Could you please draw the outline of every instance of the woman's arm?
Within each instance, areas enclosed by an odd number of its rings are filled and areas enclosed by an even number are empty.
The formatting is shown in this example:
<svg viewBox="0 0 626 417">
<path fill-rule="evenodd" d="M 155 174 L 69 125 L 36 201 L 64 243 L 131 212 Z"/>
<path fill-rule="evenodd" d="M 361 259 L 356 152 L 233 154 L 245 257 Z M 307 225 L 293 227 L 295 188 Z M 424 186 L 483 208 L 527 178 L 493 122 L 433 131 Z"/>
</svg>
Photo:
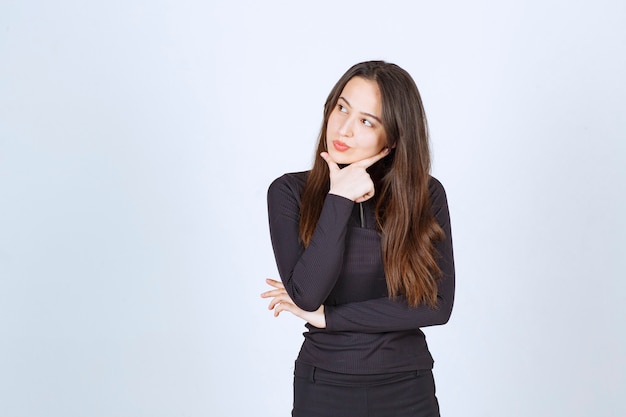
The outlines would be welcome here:
<svg viewBox="0 0 626 417">
<path fill-rule="evenodd" d="M 367 333 L 372 333 L 409 330 L 428 326 L 444 324 L 449 320 L 453 306 L 455 289 L 455 274 L 452 239 L 449 212 L 445 191 L 440 182 L 433 178 L 430 183 L 431 209 L 436 220 L 442 228 L 445 234 L 444 240 L 435 243 L 435 248 L 439 256 L 438 264 L 442 272 L 442 276 L 438 283 L 438 292 L 436 309 L 426 305 L 420 305 L 413 308 L 409 306 L 403 296 L 393 300 L 388 297 L 334 306 L 325 306 L 326 329 L 330 331 L 351 331 Z"/>
<path fill-rule="evenodd" d="M 338 195 L 327 194 L 321 214 L 309 246 L 305 249 L 299 239 L 299 213 L 300 195 L 303 184 L 302 179 L 293 174 L 286 174 L 273 182 L 268 189 L 268 209 L 270 234 L 279 273 L 285 288 L 289 296 L 297 306 L 306 311 L 315 311 L 320 307 L 334 286 L 341 270 L 344 251 L 347 224 L 351 214 L 354 202 Z"/>
<path fill-rule="evenodd" d="M 335 285 L 342 267 L 347 224 L 355 202 L 364 202 L 374 195 L 374 185 L 366 169 L 389 154 L 389 150 L 385 148 L 375 155 L 352 163 L 341 169 L 328 153 L 324 152 L 320 155 L 328 165 L 330 181 L 330 188 L 323 205 L 320 217 L 308 246 L 305 250 L 299 239 L 300 196 L 304 183 L 298 182 L 294 175 L 284 175 L 272 183 L 268 191 L 268 208 L 271 238 L 278 269 L 286 291 L 296 306 L 306 311 L 316 311 L 326 299 Z"/>
</svg>

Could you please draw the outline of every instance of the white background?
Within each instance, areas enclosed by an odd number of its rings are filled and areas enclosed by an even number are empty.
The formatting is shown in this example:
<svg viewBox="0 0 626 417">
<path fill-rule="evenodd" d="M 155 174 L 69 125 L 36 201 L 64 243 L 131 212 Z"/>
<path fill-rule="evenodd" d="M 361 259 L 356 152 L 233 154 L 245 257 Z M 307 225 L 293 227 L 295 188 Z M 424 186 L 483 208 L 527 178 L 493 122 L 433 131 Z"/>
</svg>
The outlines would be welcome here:
<svg viewBox="0 0 626 417">
<path fill-rule="evenodd" d="M 443 417 L 624 416 L 626 383 L 626 255 L 626 3 L 622 1 L 315 1 L 68 1 L 4 0 L 0 6 L 0 417 L 41 416 L 286 416 L 290 413 L 292 369 L 305 327 L 294 317 L 273 318 L 260 297 L 266 276 L 277 277 L 267 229 L 265 193 L 270 182 L 283 173 L 309 169 L 326 96 L 337 79 L 355 62 L 381 58 L 398 64 L 413 74 L 422 94 L 431 127 L 435 175 L 446 185 L 452 218 L 457 271 L 457 302 L 449 324 L 426 330 L 434 357 L 438 393 Z"/>
</svg>

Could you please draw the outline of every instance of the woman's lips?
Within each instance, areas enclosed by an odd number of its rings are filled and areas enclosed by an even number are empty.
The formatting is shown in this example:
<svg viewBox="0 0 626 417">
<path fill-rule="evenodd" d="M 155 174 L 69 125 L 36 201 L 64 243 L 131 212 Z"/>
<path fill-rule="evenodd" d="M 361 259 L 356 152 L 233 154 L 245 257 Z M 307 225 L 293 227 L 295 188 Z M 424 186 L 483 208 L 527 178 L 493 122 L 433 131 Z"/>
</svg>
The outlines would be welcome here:
<svg viewBox="0 0 626 417">
<path fill-rule="evenodd" d="M 335 140 L 332 142 L 335 149 L 340 152 L 343 152 L 349 149 L 349 146 L 342 142 L 337 140 Z"/>
</svg>

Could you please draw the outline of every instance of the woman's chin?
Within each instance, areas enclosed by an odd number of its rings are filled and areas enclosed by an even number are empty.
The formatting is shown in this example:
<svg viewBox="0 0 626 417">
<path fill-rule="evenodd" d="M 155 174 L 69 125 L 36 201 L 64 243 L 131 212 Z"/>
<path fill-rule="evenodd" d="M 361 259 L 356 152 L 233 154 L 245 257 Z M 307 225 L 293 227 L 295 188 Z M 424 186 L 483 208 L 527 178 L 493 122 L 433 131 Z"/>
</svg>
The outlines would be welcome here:
<svg viewBox="0 0 626 417">
<path fill-rule="evenodd" d="M 333 150 L 332 150 L 328 152 L 331 157 L 337 164 L 344 165 L 348 165 L 357 161 L 353 158 L 349 157 L 349 156 L 337 151 Z"/>
</svg>

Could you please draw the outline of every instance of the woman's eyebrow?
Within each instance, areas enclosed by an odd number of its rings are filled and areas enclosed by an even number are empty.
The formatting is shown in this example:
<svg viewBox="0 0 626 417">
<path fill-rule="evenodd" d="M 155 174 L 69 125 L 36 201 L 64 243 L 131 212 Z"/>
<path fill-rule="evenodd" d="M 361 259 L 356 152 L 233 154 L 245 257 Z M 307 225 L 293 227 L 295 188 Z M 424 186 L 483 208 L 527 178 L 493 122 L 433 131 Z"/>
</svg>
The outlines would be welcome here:
<svg viewBox="0 0 626 417">
<path fill-rule="evenodd" d="M 341 96 L 338 98 L 342 100 L 350 107 L 352 107 L 349 102 L 345 97 Z"/>
<path fill-rule="evenodd" d="M 374 119 L 379 123 L 382 124 L 382 120 L 378 117 L 372 114 L 364 112 L 361 112 L 361 114 L 368 116 Z"/>
<path fill-rule="evenodd" d="M 359 112 L 363 115 L 364 115 L 368 116 L 376 120 L 377 122 L 382 124 L 382 120 L 378 117 L 370 113 L 364 112 Z M 338 98 L 342 100 L 346 103 L 348 107 L 352 107 L 348 100 L 345 97 L 341 96 Z"/>
</svg>

